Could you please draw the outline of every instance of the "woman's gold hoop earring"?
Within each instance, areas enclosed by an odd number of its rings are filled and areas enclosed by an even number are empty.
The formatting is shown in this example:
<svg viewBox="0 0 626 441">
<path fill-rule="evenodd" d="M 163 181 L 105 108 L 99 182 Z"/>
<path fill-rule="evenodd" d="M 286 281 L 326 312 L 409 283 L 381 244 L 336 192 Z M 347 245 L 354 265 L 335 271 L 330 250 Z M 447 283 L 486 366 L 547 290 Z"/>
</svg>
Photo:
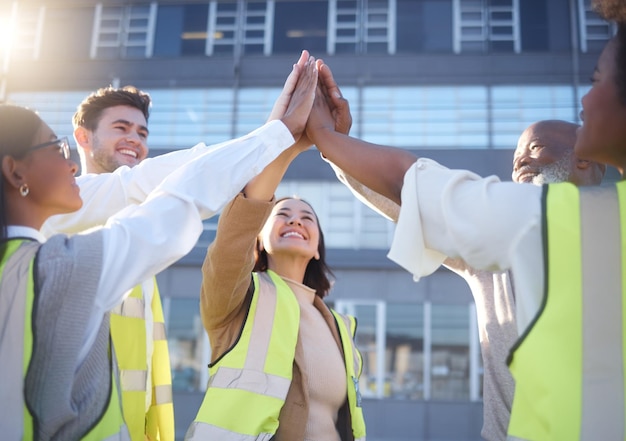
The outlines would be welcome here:
<svg viewBox="0 0 626 441">
<path fill-rule="evenodd" d="M 19 191 L 22 197 L 26 197 L 29 193 L 29 188 L 27 184 L 23 184 L 19 187 Z"/>
</svg>

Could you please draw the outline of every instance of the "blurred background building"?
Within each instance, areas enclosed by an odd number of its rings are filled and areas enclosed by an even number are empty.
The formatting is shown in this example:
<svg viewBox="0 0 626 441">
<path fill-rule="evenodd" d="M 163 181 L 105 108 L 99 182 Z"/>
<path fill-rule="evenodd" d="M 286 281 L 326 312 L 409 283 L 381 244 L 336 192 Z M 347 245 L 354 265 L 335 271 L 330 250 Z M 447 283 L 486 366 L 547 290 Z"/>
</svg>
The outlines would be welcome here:
<svg viewBox="0 0 626 441">
<path fill-rule="evenodd" d="M 132 84 L 150 93 L 153 99 L 149 141 L 151 156 L 203 142 L 212 144 L 242 135 L 263 124 L 288 72 L 303 48 L 330 65 L 350 104 L 354 121 L 351 134 L 365 140 L 411 150 L 454 168 L 468 168 L 482 175 L 495 174 L 510 180 L 512 156 L 519 135 L 528 124 L 545 118 L 578 121 L 581 96 L 586 92 L 599 52 L 614 30 L 591 12 L 590 0 L 237 0 L 230 1 L 0 0 L 0 99 L 30 106 L 38 111 L 59 135 L 71 134 L 71 117 L 78 103 L 90 92 L 102 86 Z M 329 300 L 336 309 L 358 316 L 358 343 L 365 360 L 361 386 L 370 441 L 444 440 L 479 440 L 482 421 L 482 371 L 475 310 L 466 282 L 443 268 L 418 283 L 386 258 L 394 226 L 358 202 L 340 183 L 314 149 L 298 157 L 276 195 L 298 194 L 311 202 L 318 212 L 329 248 L 328 257 L 337 279 Z M 172 364 L 177 433 L 181 439 L 201 402 L 207 378 L 209 346 L 198 312 L 201 261 L 215 231 L 216 217 L 205 223 L 205 232 L 193 251 L 158 277 L 164 302 Z"/>
</svg>

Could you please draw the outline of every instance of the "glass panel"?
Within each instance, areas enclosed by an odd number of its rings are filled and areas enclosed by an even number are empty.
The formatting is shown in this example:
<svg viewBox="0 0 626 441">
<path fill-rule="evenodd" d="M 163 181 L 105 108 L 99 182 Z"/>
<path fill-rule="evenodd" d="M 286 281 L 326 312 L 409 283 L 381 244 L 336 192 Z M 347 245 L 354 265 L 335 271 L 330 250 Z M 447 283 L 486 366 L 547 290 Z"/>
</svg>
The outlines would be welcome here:
<svg viewBox="0 0 626 441">
<path fill-rule="evenodd" d="M 149 146 L 153 149 L 164 148 L 168 149 L 177 148 L 188 148 L 200 142 L 210 145 L 226 141 L 231 139 L 233 103 L 233 92 L 230 88 L 219 89 L 164 89 L 149 90 L 153 103 L 149 124 L 150 128 Z"/>
<path fill-rule="evenodd" d="M 376 329 L 377 325 L 376 314 L 376 305 L 363 305 L 355 304 L 349 313 L 357 318 L 358 324 L 358 328 L 355 339 L 356 347 L 361 353 L 363 361 L 363 368 L 359 383 L 361 393 L 362 397 L 369 398 L 378 396 L 377 376 L 379 365 L 377 358 L 377 352 Z M 380 394 L 383 396 L 389 396 L 391 391 L 388 379 L 383 377 L 383 390 Z"/>
<path fill-rule="evenodd" d="M 452 53 L 453 18 L 451 1 L 429 0 L 416 1 L 412 0 L 397 0 L 396 9 L 396 25 L 397 29 L 396 42 L 398 52 L 423 52 L 427 53 L 440 52 Z"/>
<path fill-rule="evenodd" d="M 389 395 L 395 398 L 414 399 L 423 399 L 424 395 L 423 385 L 424 379 L 423 316 L 423 304 L 407 304 L 389 303 L 387 307 L 387 321 L 386 352 L 388 356 L 388 367 Z"/>
<path fill-rule="evenodd" d="M 207 369 L 205 361 L 209 359 L 209 354 L 204 354 L 203 350 L 205 335 L 205 331 L 201 322 L 197 299 L 170 298 L 169 318 L 166 320 L 167 328 L 168 345 L 172 370 L 172 387 L 174 391 L 195 391 L 203 389 L 204 385 L 200 385 L 201 370 Z"/>
<path fill-rule="evenodd" d="M 207 35 L 208 4 L 199 4 L 197 5 L 173 6 L 159 6 L 154 41 L 154 56 L 204 55 Z"/>
<path fill-rule="evenodd" d="M 125 57 L 130 58 L 145 58 L 145 47 L 141 46 L 139 47 L 127 46 L 125 49 Z"/>
<path fill-rule="evenodd" d="M 493 11 L 491 15 L 491 19 L 493 20 L 512 21 L 513 19 L 513 12 L 511 11 Z"/>
<path fill-rule="evenodd" d="M 526 127 L 534 122 L 545 119 L 557 119 L 569 121 L 576 121 L 578 103 L 574 103 L 573 90 L 571 86 L 493 86 L 491 96 L 493 113 L 493 147 L 498 148 L 515 148 L 519 136 Z"/>
<path fill-rule="evenodd" d="M 316 1 L 287 1 L 276 3 L 273 36 L 273 53 L 298 53 L 305 47 L 314 54 L 326 53 L 326 47 L 328 12 L 328 3 Z"/>
<path fill-rule="evenodd" d="M 37 111 L 41 117 L 51 128 L 58 136 L 68 136 L 71 145 L 74 150 L 75 144 L 72 135 L 73 131 L 72 122 L 72 118 L 77 106 L 91 91 L 83 91 L 73 92 L 65 91 L 63 92 L 26 92 L 10 93 L 8 97 L 9 101 L 15 104 L 25 106 Z"/>
<path fill-rule="evenodd" d="M 250 132 L 266 122 L 276 99 L 281 92 L 281 88 L 247 88 L 239 90 L 239 113 L 237 116 L 237 136 L 241 136 Z"/>
<path fill-rule="evenodd" d="M 481 11 L 462 11 L 461 14 L 461 18 L 464 22 L 467 21 L 473 21 L 482 22 L 483 18 L 483 15 Z"/>
<path fill-rule="evenodd" d="M 431 398 L 435 400 L 469 400 L 469 317 L 467 305 L 450 305 L 432 304 L 432 318 L 431 391 Z"/>
<path fill-rule="evenodd" d="M 399 147 L 428 148 L 483 148 L 488 145 L 487 104 L 486 87 L 373 87 L 363 90 L 363 138 L 370 142 Z"/>
</svg>

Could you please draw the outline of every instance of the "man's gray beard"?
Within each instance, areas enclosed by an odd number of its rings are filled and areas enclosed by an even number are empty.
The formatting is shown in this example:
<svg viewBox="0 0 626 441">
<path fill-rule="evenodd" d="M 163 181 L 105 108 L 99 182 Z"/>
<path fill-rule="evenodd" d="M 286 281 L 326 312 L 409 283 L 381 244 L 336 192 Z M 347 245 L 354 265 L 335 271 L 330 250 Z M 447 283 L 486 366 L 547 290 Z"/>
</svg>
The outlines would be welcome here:
<svg viewBox="0 0 626 441">
<path fill-rule="evenodd" d="M 571 155 L 569 154 L 564 156 L 561 160 L 541 168 L 540 173 L 533 178 L 532 183 L 535 185 L 539 185 L 563 182 L 568 181 L 570 177 L 570 167 Z"/>
</svg>

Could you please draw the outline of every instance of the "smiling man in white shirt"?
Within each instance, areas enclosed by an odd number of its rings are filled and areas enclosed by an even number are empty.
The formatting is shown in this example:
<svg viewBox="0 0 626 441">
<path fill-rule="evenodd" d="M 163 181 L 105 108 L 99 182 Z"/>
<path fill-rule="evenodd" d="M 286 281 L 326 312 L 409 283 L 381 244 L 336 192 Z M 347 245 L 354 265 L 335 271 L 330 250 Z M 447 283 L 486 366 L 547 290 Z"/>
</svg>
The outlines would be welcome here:
<svg viewBox="0 0 626 441">
<path fill-rule="evenodd" d="M 174 441 L 175 435 L 171 379 L 171 369 L 162 304 L 156 281 L 153 277 L 136 286 L 121 304 L 117 305 L 111 312 L 111 336 L 116 353 L 120 378 L 123 411 L 132 440 L 157 439 L 164 441 Z M 124 165 L 131 168 L 142 162 L 148 155 L 148 122 L 151 99 L 148 94 L 132 86 L 126 86 L 121 88 L 105 87 L 90 94 L 79 104 L 73 118 L 74 134 L 81 162 L 82 175 L 91 174 L 111 173 Z"/>
</svg>

